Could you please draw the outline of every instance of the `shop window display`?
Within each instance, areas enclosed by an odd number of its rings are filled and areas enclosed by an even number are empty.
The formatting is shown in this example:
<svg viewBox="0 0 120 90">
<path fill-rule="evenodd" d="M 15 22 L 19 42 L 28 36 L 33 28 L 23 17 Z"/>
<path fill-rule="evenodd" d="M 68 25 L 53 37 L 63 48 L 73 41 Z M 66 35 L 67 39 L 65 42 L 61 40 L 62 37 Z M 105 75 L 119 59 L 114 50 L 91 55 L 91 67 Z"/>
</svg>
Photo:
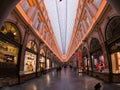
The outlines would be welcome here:
<svg viewBox="0 0 120 90">
<path fill-rule="evenodd" d="M 24 67 L 24 74 L 34 73 L 36 70 L 36 65 L 37 53 L 37 49 L 36 45 L 34 41 L 29 41 L 27 45 L 27 46 L 25 54 Z"/>
<path fill-rule="evenodd" d="M 82 58 L 84 59 L 84 68 L 86 72 L 88 69 L 88 65 L 89 67 L 87 57 Z"/>
<path fill-rule="evenodd" d="M 108 68 L 107 70 L 108 67 L 106 67 L 106 63 L 105 62 L 103 53 L 102 48 L 100 44 L 98 39 L 97 38 L 93 38 L 91 41 L 91 47 L 90 45 L 91 51 L 91 56 L 92 62 L 93 70 L 97 72 L 102 72 L 100 73 L 104 72 L 108 72 Z"/>
<path fill-rule="evenodd" d="M 40 55 L 38 66 L 38 71 L 43 70 L 41 69 L 45 69 L 45 57 L 41 56 Z"/>
<path fill-rule="evenodd" d="M 43 49 L 40 50 L 40 55 L 38 63 L 38 70 L 36 71 L 39 71 L 43 69 L 45 69 L 45 53 Z"/>
<path fill-rule="evenodd" d="M 91 72 L 91 64 L 89 59 L 88 61 L 88 52 L 86 47 L 84 47 L 82 53 L 83 65 L 83 67 L 85 71 L 90 70 Z"/>
<path fill-rule="evenodd" d="M 1 70 L 0 74 L 0 78 L 12 77 L 16 77 L 18 72 L 18 68 L 17 68 L 19 60 L 19 55 L 20 41 L 21 41 L 20 37 L 20 33 L 18 29 L 14 23 L 10 22 L 6 21 L 8 22 L 4 22 L 4 23 L 0 29 L 0 72 Z"/>
<path fill-rule="evenodd" d="M 93 62 L 93 70 L 95 71 L 102 72 L 106 72 L 106 68 L 104 60 L 104 56 L 102 55 L 98 57 L 93 56 L 91 57 Z"/>
<path fill-rule="evenodd" d="M 45 69 L 50 69 L 50 60 L 48 58 L 46 64 L 47 62 L 47 68 Z"/>
<path fill-rule="evenodd" d="M 3 37 L 0 37 L 0 62 L 2 63 L 6 63 L 17 64 L 17 63 L 19 48 L 18 49 L 19 46 L 17 46 L 18 44 L 19 45 L 20 41 L 20 33 L 19 33 L 17 28 L 13 23 L 9 22 L 5 22 L 1 28 L 0 31 L 0 35 Z M 17 45 L 15 45 L 14 43 L 16 43 L 17 44 Z"/>
<path fill-rule="evenodd" d="M 16 27 L 13 23 L 7 22 L 5 22 L 0 31 L 1 33 L 5 35 L 5 37 L 10 38 L 8 39 L 13 40 L 19 43 L 20 43 L 20 35 Z"/>
<path fill-rule="evenodd" d="M 24 68 L 24 73 L 27 74 L 32 73 L 36 71 L 36 55 L 30 52 L 28 52 L 26 51 L 25 55 Z"/>
<path fill-rule="evenodd" d="M 27 48 L 35 52 L 37 52 L 37 47 L 34 41 L 29 41 L 27 45 Z"/>
<path fill-rule="evenodd" d="M 0 62 L 7 63 L 17 64 L 18 52 L 18 48 L 15 46 L 5 41 L 1 41 L 0 39 Z"/>
<path fill-rule="evenodd" d="M 115 73 L 120 73 L 120 52 L 115 52 L 117 53 L 113 53 L 111 56 L 112 64 L 112 72 Z"/>
</svg>

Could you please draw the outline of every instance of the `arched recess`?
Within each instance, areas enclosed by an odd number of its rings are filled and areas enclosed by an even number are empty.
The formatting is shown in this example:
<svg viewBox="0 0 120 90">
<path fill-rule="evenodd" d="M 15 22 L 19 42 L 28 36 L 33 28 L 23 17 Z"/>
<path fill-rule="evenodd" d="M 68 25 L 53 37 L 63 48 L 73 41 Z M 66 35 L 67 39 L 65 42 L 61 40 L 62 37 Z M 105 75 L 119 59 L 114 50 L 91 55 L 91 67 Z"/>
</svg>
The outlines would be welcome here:
<svg viewBox="0 0 120 90">
<path fill-rule="evenodd" d="M 41 70 L 45 69 L 45 50 L 42 48 L 40 51 L 38 64 L 38 71 L 43 71 Z"/>
<path fill-rule="evenodd" d="M 12 40 L 19 43 L 21 42 L 21 34 L 19 30 L 15 24 L 11 22 L 8 21 L 4 23 L 0 30 L 1 33 L 5 35 L 5 36 L 11 40 Z"/>
<path fill-rule="evenodd" d="M 106 65 L 104 59 L 102 48 L 98 39 L 96 38 L 92 38 L 91 42 L 90 43 L 90 54 L 92 62 L 92 67 L 93 71 L 100 72 L 105 72 L 106 69 L 105 68 Z"/>
<path fill-rule="evenodd" d="M 26 74 L 35 73 L 36 71 L 36 65 L 37 55 L 38 49 L 37 48 L 37 44 L 32 40 L 31 40 L 27 43 L 26 48 L 25 54 L 24 65 L 24 74 Z"/>
<path fill-rule="evenodd" d="M 84 71 L 87 72 L 89 70 L 91 70 L 90 63 L 90 61 L 88 59 L 88 51 L 86 47 L 83 47 L 82 54 L 83 66 Z"/>
<path fill-rule="evenodd" d="M 17 71 L 18 73 L 17 69 L 19 58 L 18 58 L 21 52 L 20 53 L 20 48 L 21 44 L 20 46 L 21 40 L 21 34 L 19 30 L 15 24 L 11 22 L 4 22 L 3 26 L 0 28 L 0 71 L 3 71 L 0 73 L 0 77 L 4 76 L 5 77 L 9 77 L 13 76 L 11 77 L 16 76 L 17 78 Z"/>
<path fill-rule="evenodd" d="M 108 23 L 106 27 L 105 34 L 106 40 L 109 40 L 120 36 L 120 16 L 116 16 L 112 18 L 111 18 Z"/>
<path fill-rule="evenodd" d="M 109 59 L 110 58 L 111 59 L 112 69 L 112 73 L 116 73 L 114 74 L 119 73 L 120 73 L 120 16 L 114 16 L 116 17 L 112 17 L 109 21 L 106 27 L 105 34 L 105 36 L 107 44 L 108 51 L 107 51 L 110 55 Z"/>
</svg>

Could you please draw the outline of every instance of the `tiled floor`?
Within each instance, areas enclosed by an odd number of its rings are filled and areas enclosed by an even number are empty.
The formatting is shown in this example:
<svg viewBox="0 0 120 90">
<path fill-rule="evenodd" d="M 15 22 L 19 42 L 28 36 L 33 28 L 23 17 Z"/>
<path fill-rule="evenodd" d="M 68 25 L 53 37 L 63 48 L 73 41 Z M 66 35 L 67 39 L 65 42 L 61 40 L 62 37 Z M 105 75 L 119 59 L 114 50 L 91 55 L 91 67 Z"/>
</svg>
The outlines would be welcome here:
<svg viewBox="0 0 120 90">
<path fill-rule="evenodd" d="M 66 69 L 67 70 L 62 69 L 61 73 L 58 73 L 58 74 L 54 71 L 52 71 L 52 72 L 38 78 L 31 80 L 27 81 L 27 82 L 20 85 L 18 85 L 10 87 L 5 87 L 1 89 L 0 90 L 94 90 L 94 85 L 99 82 L 100 82 L 102 86 L 101 89 L 102 90 L 120 90 L 120 86 L 119 85 L 111 84 L 106 84 L 101 81 L 91 77 L 84 75 L 81 73 L 79 74 L 73 71 L 74 70 Z"/>
</svg>

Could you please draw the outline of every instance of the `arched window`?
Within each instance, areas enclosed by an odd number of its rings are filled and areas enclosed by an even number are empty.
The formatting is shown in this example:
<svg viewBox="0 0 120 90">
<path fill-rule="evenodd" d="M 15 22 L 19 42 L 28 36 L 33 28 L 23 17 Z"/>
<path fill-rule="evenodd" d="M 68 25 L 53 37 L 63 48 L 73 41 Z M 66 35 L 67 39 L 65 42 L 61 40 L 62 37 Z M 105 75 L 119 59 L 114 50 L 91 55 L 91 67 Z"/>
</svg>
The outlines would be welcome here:
<svg viewBox="0 0 120 90">
<path fill-rule="evenodd" d="M 38 71 L 43 71 L 41 70 L 45 69 L 45 52 L 43 48 L 42 50 L 41 48 L 40 53 L 38 64 Z"/>
<path fill-rule="evenodd" d="M 106 28 L 105 37 L 106 35 L 106 40 L 113 39 L 111 38 L 119 37 L 120 35 L 120 17 L 116 17 L 118 16 L 114 17 L 109 21 L 107 26 Z"/>
<path fill-rule="evenodd" d="M 35 42 L 33 41 L 29 41 L 27 44 L 25 54 L 24 67 L 24 74 L 26 74 L 35 73 L 36 71 L 36 67 L 37 53 L 37 46 Z"/>
<path fill-rule="evenodd" d="M 10 22 L 5 22 L 1 28 L 0 31 L 2 33 L 8 38 L 11 40 L 15 40 L 16 42 L 20 43 L 20 34 L 17 27 L 15 26 L 16 25 Z"/>
<path fill-rule="evenodd" d="M 90 45 L 90 52 L 93 53 L 99 50 L 101 51 L 101 49 L 102 51 L 101 46 L 98 39 L 94 38 L 92 38 Z"/>
<path fill-rule="evenodd" d="M 28 48 L 34 51 L 35 52 L 37 52 L 37 47 L 35 42 L 33 41 L 29 41 L 27 44 L 27 48 Z"/>
<path fill-rule="evenodd" d="M 91 61 L 92 60 L 93 71 L 102 72 L 107 72 L 106 67 L 105 69 L 106 65 L 104 59 L 104 57 L 101 45 L 100 44 L 98 39 L 96 38 L 92 38 L 90 45 Z"/>
<path fill-rule="evenodd" d="M 82 53 L 83 65 L 84 71 L 91 70 L 90 60 L 89 62 L 88 58 L 88 51 L 86 47 L 84 47 Z"/>
<path fill-rule="evenodd" d="M 46 56 L 45 55 L 44 49 L 41 49 L 40 51 L 40 55 Z"/>
<path fill-rule="evenodd" d="M 114 16 L 116 17 L 111 18 L 108 23 L 106 28 L 105 35 L 106 39 L 108 43 L 108 47 L 109 49 L 108 48 L 110 55 L 112 66 L 112 73 L 118 73 L 116 74 L 120 73 L 120 17 L 118 16 Z"/>
</svg>

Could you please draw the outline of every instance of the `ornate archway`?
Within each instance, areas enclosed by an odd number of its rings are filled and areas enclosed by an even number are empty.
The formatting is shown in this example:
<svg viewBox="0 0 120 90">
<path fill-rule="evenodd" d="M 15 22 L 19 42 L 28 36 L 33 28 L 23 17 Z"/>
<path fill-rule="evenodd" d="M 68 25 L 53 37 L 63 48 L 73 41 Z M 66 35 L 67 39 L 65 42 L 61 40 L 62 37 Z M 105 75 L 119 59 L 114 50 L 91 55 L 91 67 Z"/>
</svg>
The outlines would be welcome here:
<svg viewBox="0 0 120 90">
<path fill-rule="evenodd" d="M 90 43 L 90 52 L 92 63 L 93 72 L 94 71 L 99 72 L 103 72 L 105 70 L 105 66 L 103 53 L 102 48 L 98 39 L 96 38 L 92 38 L 91 42 Z"/>
<path fill-rule="evenodd" d="M 111 60 L 110 64 L 111 62 L 110 66 L 112 63 L 112 73 L 116 73 L 114 74 L 119 73 L 120 73 L 120 62 L 119 64 L 120 60 L 120 57 L 119 59 L 120 53 L 120 16 L 114 16 L 116 17 L 112 17 L 109 21 L 106 27 L 105 36 L 107 44 L 108 51 L 109 55 L 109 57 Z"/>
</svg>

